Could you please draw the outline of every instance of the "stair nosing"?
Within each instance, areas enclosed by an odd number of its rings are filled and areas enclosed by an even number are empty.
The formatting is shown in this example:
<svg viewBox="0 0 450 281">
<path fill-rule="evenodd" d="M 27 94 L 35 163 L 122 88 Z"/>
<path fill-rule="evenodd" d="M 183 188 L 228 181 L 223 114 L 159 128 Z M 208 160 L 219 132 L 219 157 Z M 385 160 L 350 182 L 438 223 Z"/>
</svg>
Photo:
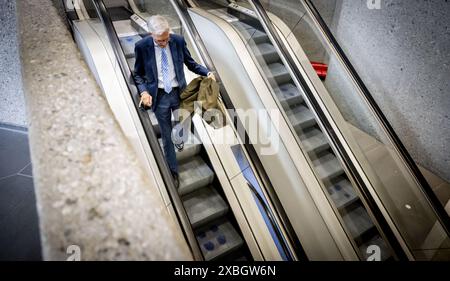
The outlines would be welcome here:
<svg viewBox="0 0 450 281">
<path fill-rule="evenodd" d="M 215 195 L 219 196 L 221 201 L 223 201 L 224 208 L 218 210 L 212 214 L 196 222 L 192 222 L 190 221 L 193 228 L 195 229 L 205 225 L 210 222 L 223 216 L 228 213 L 230 208 L 228 204 L 227 203 L 212 185 L 208 185 L 198 189 L 194 192 L 191 192 L 183 196 L 182 200 L 184 205 L 187 196 L 188 197 L 195 197 L 195 193 L 200 193 L 202 189 L 205 189 L 210 188 L 214 194 Z M 188 209 L 186 206 L 184 208 Z M 190 217 L 189 220 L 191 219 Z"/>
</svg>

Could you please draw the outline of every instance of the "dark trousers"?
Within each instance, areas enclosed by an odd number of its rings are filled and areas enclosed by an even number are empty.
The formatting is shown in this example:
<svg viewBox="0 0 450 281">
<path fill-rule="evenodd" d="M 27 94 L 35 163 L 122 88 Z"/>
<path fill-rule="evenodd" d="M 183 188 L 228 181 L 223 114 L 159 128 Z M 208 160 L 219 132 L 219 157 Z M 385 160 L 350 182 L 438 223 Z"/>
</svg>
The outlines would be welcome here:
<svg viewBox="0 0 450 281">
<path fill-rule="evenodd" d="M 161 133 L 166 160 L 171 171 L 178 174 L 178 163 L 177 163 L 175 150 L 172 138 L 172 129 L 173 129 L 171 120 L 172 112 L 180 108 L 180 95 L 179 88 L 174 88 L 168 95 L 163 89 L 159 89 L 158 92 L 157 104 L 155 106 L 155 114 L 159 124 L 161 131 Z M 176 121 L 178 116 L 175 116 Z"/>
</svg>

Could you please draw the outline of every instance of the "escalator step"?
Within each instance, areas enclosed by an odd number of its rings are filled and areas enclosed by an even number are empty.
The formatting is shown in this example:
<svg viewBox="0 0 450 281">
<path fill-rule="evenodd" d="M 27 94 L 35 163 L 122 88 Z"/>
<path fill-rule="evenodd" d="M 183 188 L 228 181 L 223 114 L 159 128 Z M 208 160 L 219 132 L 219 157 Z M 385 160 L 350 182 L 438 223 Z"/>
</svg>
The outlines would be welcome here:
<svg viewBox="0 0 450 281">
<path fill-rule="evenodd" d="M 227 204 L 222 198 L 218 192 L 211 186 L 207 186 L 189 194 L 183 197 L 183 203 L 185 207 L 190 221 L 194 229 L 211 221 L 218 218 L 223 215 L 227 213 L 229 208 Z"/>
<path fill-rule="evenodd" d="M 264 66 L 264 70 L 266 74 L 269 78 L 273 78 L 278 84 L 286 84 L 292 81 L 289 73 L 287 69 L 282 63 L 277 62 Z"/>
<path fill-rule="evenodd" d="M 250 41 L 255 43 L 256 44 L 266 43 L 270 42 L 269 38 L 268 37 L 265 33 L 258 30 L 254 28 L 249 25 L 239 21 L 237 21 L 232 23 L 244 38 L 246 41 Z"/>
<path fill-rule="evenodd" d="M 303 102 L 303 98 L 300 93 L 298 89 L 294 85 L 289 83 L 290 84 L 284 84 L 275 89 L 275 93 L 284 109 L 288 109 L 295 105 L 299 104 Z"/>
<path fill-rule="evenodd" d="M 259 52 L 259 56 L 262 56 L 262 58 L 265 64 L 271 64 L 281 60 L 275 48 L 272 44 L 268 43 L 263 43 L 256 46 Z"/>
<path fill-rule="evenodd" d="M 200 153 L 202 145 L 192 133 L 190 133 L 187 140 L 186 140 L 184 144 L 184 148 L 182 151 L 178 151 L 175 147 L 177 161 L 180 163 L 185 162 L 186 160 L 191 158 Z M 159 138 L 158 140 L 161 147 L 163 150 L 163 145 L 162 138 Z"/>
<path fill-rule="evenodd" d="M 313 128 L 313 129 L 307 132 L 303 135 L 300 137 L 305 148 L 308 153 L 312 153 L 313 152 L 317 153 L 327 149 L 330 147 L 327 139 L 325 136 L 319 129 Z"/>
<path fill-rule="evenodd" d="M 118 6 L 114 7 L 107 7 L 108 13 L 112 21 L 129 20 L 132 14 L 128 9 L 122 6 Z"/>
<path fill-rule="evenodd" d="M 344 171 L 341 166 L 339 161 L 338 160 L 333 154 L 329 153 L 313 161 L 313 165 L 314 165 L 319 176 L 321 180 L 326 180 L 331 179 L 340 175 L 344 173 Z"/>
<path fill-rule="evenodd" d="M 220 259 L 220 257 L 229 253 L 237 249 L 242 246 L 244 242 L 243 240 L 234 228 L 230 222 L 225 219 L 221 219 L 213 222 L 201 228 L 196 231 L 196 236 L 204 256 L 207 261 Z"/>
<path fill-rule="evenodd" d="M 300 105 L 286 112 L 289 119 L 291 123 L 295 130 L 305 129 L 310 127 L 316 124 L 315 118 L 312 112 L 306 107 L 302 105 Z"/>
<path fill-rule="evenodd" d="M 374 226 L 366 210 L 361 206 L 354 209 L 349 212 L 342 217 L 347 228 L 354 239 L 358 239 L 360 237 L 366 232 L 374 227 Z"/>
<path fill-rule="evenodd" d="M 134 69 L 134 67 L 136 60 L 133 56 L 132 58 L 128 58 L 127 61 L 127 63 L 130 68 L 130 69 Z"/>
<path fill-rule="evenodd" d="M 242 247 L 239 248 L 239 249 L 232 251 L 231 252 L 221 256 L 220 258 L 220 262 L 226 262 L 230 261 L 231 262 L 236 262 L 249 261 L 248 253 L 247 255 L 246 252 L 246 248 Z"/>
<path fill-rule="evenodd" d="M 270 41 L 268 37 L 265 33 L 260 31 L 256 29 L 254 29 L 254 31 L 251 36 L 251 38 L 255 44 L 259 44 L 263 43 L 270 42 Z"/>
<path fill-rule="evenodd" d="M 142 39 L 141 36 L 137 35 L 131 35 L 133 36 L 129 36 L 121 37 L 119 38 L 121 46 L 126 57 L 127 58 L 134 58 L 135 54 L 134 52 L 135 44 Z"/>
<path fill-rule="evenodd" d="M 212 183 L 215 174 L 211 169 L 200 156 L 195 156 L 189 161 L 183 163 L 179 165 L 179 174 L 180 186 L 178 191 L 181 196 L 185 195 L 196 190 L 208 185 Z"/>
<path fill-rule="evenodd" d="M 177 159 L 179 162 L 183 162 L 192 157 L 200 153 L 202 145 L 201 144 L 199 140 L 191 133 L 189 133 L 188 137 L 184 144 L 184 149 L 180 152 L 176 150 L 176 155 Z"/>
<path fill-rule="evenodd" d="M 331 185 L 327 188 L 330 195 L 333 201 L 338 209 L 342 209 L 350 205 L 360 199 L 356 196 L 356 195 L 351 184 L 347 179 L 343 178 L 336 183 Z"/>
</svg>

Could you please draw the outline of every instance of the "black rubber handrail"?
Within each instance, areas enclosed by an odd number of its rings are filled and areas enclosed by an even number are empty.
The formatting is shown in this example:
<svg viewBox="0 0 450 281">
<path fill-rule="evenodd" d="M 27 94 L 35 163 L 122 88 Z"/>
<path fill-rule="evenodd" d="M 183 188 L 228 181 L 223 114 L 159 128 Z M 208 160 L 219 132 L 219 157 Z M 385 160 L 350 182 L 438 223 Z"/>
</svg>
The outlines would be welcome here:
<svg viewBox="0 0 450 281">
<path fill-rule="evenodd" d="M 372 110 L 375 114 L 391 141 L 397 149 L 407 167 L 408 167 L 430 202 L 438 218 L 445 230 L 448 237 L 450 234 L 450 218 L 445 209 L 423 175 L 420 171 L 417 165 L 405 147 L 389 122 L 383 113 L 361 78 L 358 74 L 331 31 L 313 3 L 309 0 L 302 0 L 309 9 L 316 20 L 319 24 L 322 30 L 324 35 L 335 49 L 339 57 L 360 89 L 363 96 Z"/>
<path fill-rule="evenodd" d="M 244 142 L 244 147 L 255 169 L 256 174 L 262 182 L 262 184 L 267 192 L 270 201 L 274 207 L 275 211 L 286 234 L 286 238 L 289 242 L 297 259 L 306 261 L 308 259 L 304 250 L 286 213 L 265 170 L 254 147 L 249 142 L 245 141 L 249 139 L 248 134 L 243 132 L 244 135 L 240 137 Z M 220 87 L 220 91 L 223 102 L 226 108 L 231 109 L 235 109 L 230 97 L 223 84 L 211 58 L 210 57 L 202 40 L 190 17 L 187 8 L 191 7 L 192 0 L 171 0 L 179 9 L 186 23 L 188 32 L 193 36 L 196 45 L 199 49 L 200 54 L 207 68 L 211 71 L 215 73 L 216 79 Z M 233 121 L 236 128 L 243 128 L 243 125 L 237 116 Z M 282 249 L 289 248 L 286 244 Z M 285 243 L 285 240 L 280 240 L 284 243 Z"/>
<path fill-rule="evenodd" d="M 262 197 L 256 189 L 251 183 L 247 181 L 247 185 L 258 200 L 263 208 L 272 226 L 279 241 L 283 242 L 279 244 L 283 247 L 283 250 L 287 255 L 288 260 L 293 261 L 294 257 L 292 256 L 291 252 L 284 241 L 284 237 L 281 231 L 277 225 L 278 225 L 270 209 Z"/>
<path fill-rule="evenodd" d="M 69 10 L 67 6 L 66 5 L 66 1 L 62 0 L 58 3 L 63 6 L 56 7 L 59 9 L 63 9 L 65 13 L 65 19 L 69 28 L 69 30 L 73 39 L 75 40 L 73 29 L 73 21 L 75 20 L 79 20 L 79 18 L 75 10 Z"/>
<path fill-rule="evenodd" d="M 172 175 L 168 166 L 161 148 L 159 144 L 157 136 L 154 131 L 148 114 L 138 106 L 140 98 L 137 92 L 133 94 L 134 90 L 131 86 L 131 81 L 135 82 L 128 65 L 116 33 L 114 27 L 103 0 L 91 0 L 95 6 L 98 15 L 105 27 L 110 42 L 115 54 L 117 60 L 131 96 L 141 123 L 144 129 L 145 134 L 157 163 L 166 187 L 169 192 L 170 199 L 174 207 L 175 213 L 177 218 L 180 223 L 181 228 L 195 260 L 205 260 L 199 246 L 185 209 L 173 181 Z M 131 80 L 126 79 L 127 77 Z"/>
<path fill-rule="evenodd" d="M 355 166 L 335 131 L 305 80 L 292 57 L 290 56 L 288 51 L 282 40 L 274 28 L 263 6 L 259 0 L 248 0 L 253 6 L 258 17 L 265 30 L 272 38 L 275 44 L 281 52 L 280 54 L 285 60 L 292 71 L 294 76 L 292 78 L 297 80 L 302 87 L 306 97 L 310 103 L 312 108 L 319 118 L 318 122 L 322 124 L 326 134 L 330 137 L 333 146 L 342 159 L 342 163 L 353 178 L 362 197 L 361 199 L 367 204 L 371 212 L 375 218 L 383 233 L 398 259 L 403 260 L 408 260 L 407 255 L 399 242 L 390 226 L 367 187 L 364 181 Z"/>
</svg>

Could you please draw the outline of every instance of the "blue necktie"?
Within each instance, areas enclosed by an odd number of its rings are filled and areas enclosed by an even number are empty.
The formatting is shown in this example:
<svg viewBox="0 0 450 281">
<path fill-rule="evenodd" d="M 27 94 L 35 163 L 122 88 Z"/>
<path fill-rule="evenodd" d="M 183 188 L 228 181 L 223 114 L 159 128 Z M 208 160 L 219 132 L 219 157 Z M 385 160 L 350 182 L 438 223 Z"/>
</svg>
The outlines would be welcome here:
<svg viewBox="0 0 450 281">
<path fill-rule="evenodd" d="M 169 65 L 168 58 L 166 50 L 166 48 L 161 48 L 161 58 L 162 62 L 161 67 L 162 75 L 163 77 L 164 89 L 166 93 L 170 93 L 172 90 L 171 82 L 169 76 Z"/>
</svg>

